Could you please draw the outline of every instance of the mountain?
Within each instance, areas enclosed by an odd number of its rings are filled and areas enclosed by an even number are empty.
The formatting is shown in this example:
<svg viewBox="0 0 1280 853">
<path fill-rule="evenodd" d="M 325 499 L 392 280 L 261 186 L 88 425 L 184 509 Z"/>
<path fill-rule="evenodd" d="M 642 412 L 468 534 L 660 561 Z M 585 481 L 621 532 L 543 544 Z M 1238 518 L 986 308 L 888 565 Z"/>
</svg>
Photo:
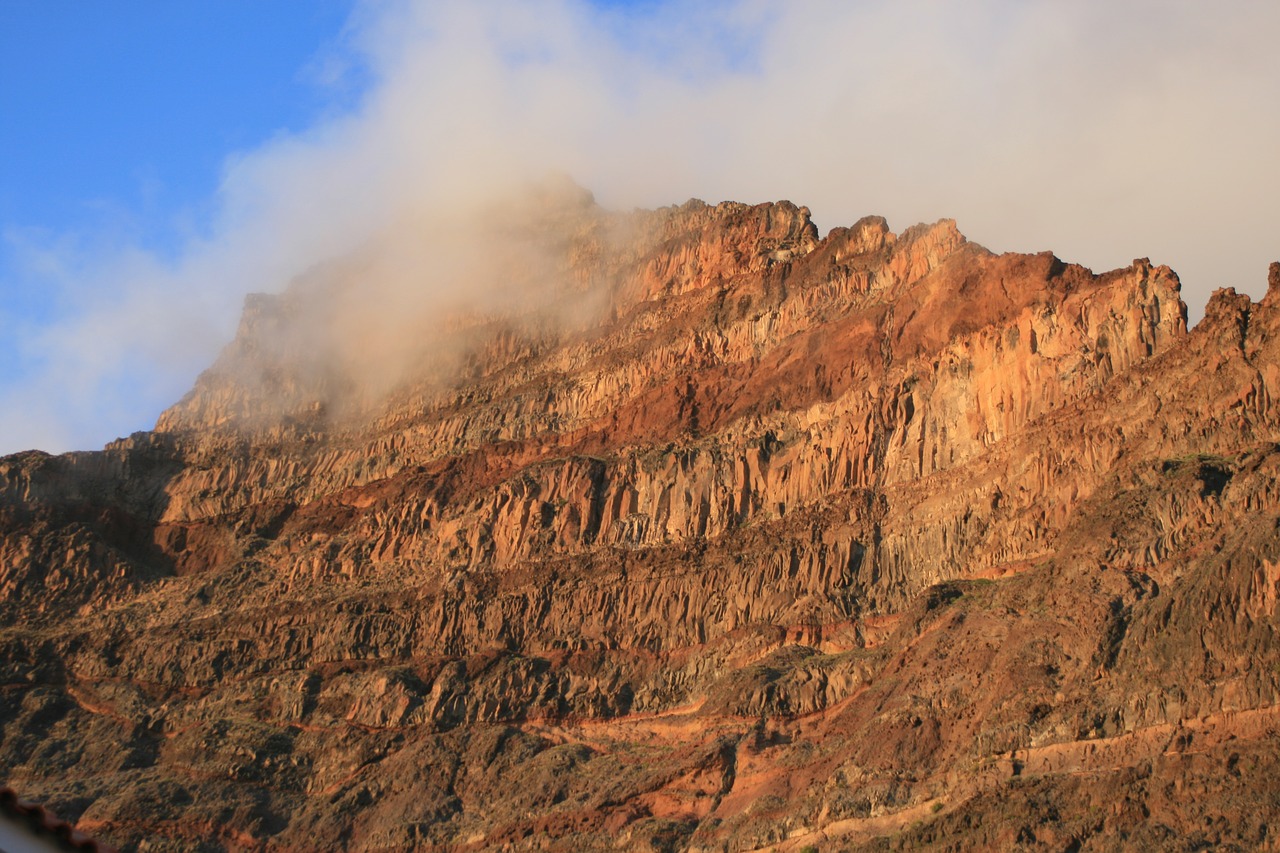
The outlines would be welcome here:
<svg viewBox="0 0 1280 853">
<path fill-rule="evenodd" d="M 0 771 L 8 784 L 104 839 L 141 849 L 692 850 L 1274 848 L 1280 772 L 1280 655 L 1276 640 L 1280 566 L 1280 263 L 1262 302 L 1222 289 L 1189 331 L 1175 273 L 1144 260 L 1100 276 L 1047 254 L 994 254 L 966 240 L 950 220 L 895 233 L 877 216 L 821 236 L 803 206 L 688 203 L 655 211 L 607 212 L 574 187 L 554 187 L 437 235 L 422 223 L 422 251 L 389 278 L 376 250 L 304 277 L 279 296 L 250 296 L 236 340 L 155 427 L 94 452 L 0 458 Z M 460 274 L 476 278 L 464 303 L 432 283 Z"/>
</svg>

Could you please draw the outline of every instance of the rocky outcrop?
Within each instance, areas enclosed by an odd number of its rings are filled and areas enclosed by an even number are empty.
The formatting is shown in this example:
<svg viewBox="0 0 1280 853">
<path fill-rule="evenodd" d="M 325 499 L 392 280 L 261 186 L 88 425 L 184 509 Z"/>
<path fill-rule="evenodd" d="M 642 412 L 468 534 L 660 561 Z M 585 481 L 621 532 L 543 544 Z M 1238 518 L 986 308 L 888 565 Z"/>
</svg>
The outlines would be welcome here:
<svg viewBox="0 0 1280 853">
<path fill-rule="evenodd" d="M 106 839 L 276 849 L 311 846 L 588 849 L 610 841 L 637 848 L 731 850 L 885 843 L 987 845 L 1152 844 L 1195 833 L 1208 845 L 1274 843 L 1250 811 L 1269 795 L 1280 673 L 1276 652 L 1280 306 L 1221 290 L 1189 332 L 1175 274 L 1144 259 L 1101 276 L 1048 255 L 995 255 L 967 241 L 949 220 L 895 234 L 876 216 L 820 237 L 803 206 L 698 203 L 622 216 L 600 210 L 579 193 L 557 192 L 500 224 L 507 238 L 534 247 L 550 298 L 432 316 L 391 378 L 371 384 L 349 358 L 355 326 L 333 319 L 351 283 L 334 271 L 248 301 L 237 340 L 156 427 L 92 453 L 0 459 L 1 762 L 10 781 Z M 1101 816 L 1081 773 L 1126 806 Z"/>
</svg>

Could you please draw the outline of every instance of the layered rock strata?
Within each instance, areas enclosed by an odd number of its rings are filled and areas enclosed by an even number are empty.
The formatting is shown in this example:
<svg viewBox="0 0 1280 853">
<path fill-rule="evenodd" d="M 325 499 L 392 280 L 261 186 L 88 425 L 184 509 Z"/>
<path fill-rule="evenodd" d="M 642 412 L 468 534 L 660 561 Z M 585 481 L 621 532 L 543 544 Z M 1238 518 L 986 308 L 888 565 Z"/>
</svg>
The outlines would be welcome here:
<svg viewBox="0 0 1280 853">
<path fill-rule="evenodd" d="M 250 299 L 236 341 L 156 427 L 90 454 L 20 454 L 0 460 L 1 763 L 9 783 L 106 839 L 158 848 L 701 849 L 839 847 L 1272 845 L 1280 671 L 1275 639 L 1279 570 L 1280 265 L 1263 302 L 1220 290 L 1190 332 L 1174 273 L 1144 260 L 1101 276 L 1045 255 L 995 255 L 966 240 L 949 220 L 895 234 L 876 216 L 820 237 L 805 207 L 701 203 L 618 216 L 572 194 L 539 218 L 540 275 L 560 300 L 458 314 L 420 330 L 420 355 L 375 394 L 342 357 L 279 343 L 316 340 L 314 305 L 360 286 L 342 279 Z"/>
</svg>

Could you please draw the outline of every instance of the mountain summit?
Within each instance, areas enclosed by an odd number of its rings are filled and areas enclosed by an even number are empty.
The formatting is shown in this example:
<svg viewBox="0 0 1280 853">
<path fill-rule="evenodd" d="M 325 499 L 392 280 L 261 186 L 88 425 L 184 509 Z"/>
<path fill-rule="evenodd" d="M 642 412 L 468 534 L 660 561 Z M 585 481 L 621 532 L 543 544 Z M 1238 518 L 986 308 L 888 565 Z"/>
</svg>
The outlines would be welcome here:
<svg viewBox="0 0 1280 853">
<path fill-rule="evenodd" d="M 732 850 L 1274 846 L 1280 686 L 1276 607 L 1280 592 L 1280 264 L 1263 301 L 1220 290 L 1190 332 L 1175 273 L 1144 259 L 1101 276 L 1047 254 L 994 254 L 966 240 L 950 220 L 895 233 L 877 216 L 820 236 L 804 206 L 697 202 L 625 215 L 604 211 L 576 187 L 554 188 L 453 221 L 413 221 L 389 244 L 314 272 L 277 296 L 250 296 L 236 340 L 155 428 L 91 452 L 0 458 L 0 771 L 8 784 L 114 843 L 160 849 Z"/>
</svg>

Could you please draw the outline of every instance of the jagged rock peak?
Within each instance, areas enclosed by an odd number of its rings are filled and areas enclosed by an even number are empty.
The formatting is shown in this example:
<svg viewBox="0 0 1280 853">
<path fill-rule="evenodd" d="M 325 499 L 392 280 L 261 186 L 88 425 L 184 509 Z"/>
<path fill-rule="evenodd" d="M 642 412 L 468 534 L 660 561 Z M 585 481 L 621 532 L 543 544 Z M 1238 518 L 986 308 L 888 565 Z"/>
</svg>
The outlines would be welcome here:
<svg viewBox="0 0 1280 853">
<path fill-rule="evenodd" d="M 354 353 L 308 333 L 308 313 L 359 310 L 373 261 L 248 303 L 239 338 L 160 426 L 94 453 L 0 458 L 0 775 L 125 847 L 240 849 L 636 850 L 1113 848 L 1266 848 L 1274 839 L 1280 701 L 1280 306 L 1221 290 L 1202 324 L 1188 333 L 1177 276 L 1145 259 L 1100 275 L 1046 253 L 996 255 L 965 240 L 949 219 L 895 234 L 874 216 L 820 238 L 803 206 L 729 203 L 612 214 L 570 191 L 565 214 L 456 223 L 449 237 L 483 234 L 482 251 L 514 244 L 525 267 L 494 270 L 543 279 L 556 299 L 462 312 L 405 351 L 362 336 Z M 403 375 L 374 402 L 361 395 L 398 358 Z M 419 257 L 415 287 L 441 274 L 438 251 Z M 372 374 L 315 354 L 368 356 Z M 406 329 L 422 331 L 423 311 L 398 310 Z"/>
<path fill-rule="evenodd" d="M 1280 261 L 1270 263 L 1268 273 L 1268 290 L 1265 298 L 1274 301 L 1280 299 Z"/>
<path fill-rule="evenodd" d="M 564 345 L 566 335 L 637 344 L 656 329 L 713 324 L 716 330 L 689 364 L 730 361 L 773 347 L 777 335 L 811 331 L 821 317 L 897 301 L 904 309 L 893 347 L 904 353 L 933 351 L 950 340 L 1062 296 L 1054 290 L 1094 289 L 1122 279 L 1141 284 L 1141 291 L 1123 296 L 1133 306 L 1151 300 L 1152 330 L 1124 329 L 1149 351 L 1186 326 L 1176 275 L 1141 258 L 1129 269 L 1098 277 L 1051 256 L 997 256 L 966 240 L 952 219 L 917 225 L 896 236 L 882 216 L 869 216 L 820 238 L 809 209 L 786 200 L 759 204 L 691 200 L 677 206 L 617 215 L 599 208 L 573 185 L 546 191 L 556 198 L 566 197 L 575 214 L 553 222 L 534 212 L 534 237 L 513 243 L 508 225 L 501 239 L 477 244 L 486 261 L 513 244 L 534 254 L 516 273 L 544 281 L 542 295 L 521 301 L 502 297 L 479 312 L 439 310 L 430 302 L 382 316 L 360 267 L 300 282 L 279 296 L 250 296 L 237 338 L 188 396 L 161 417 L 156 428 L 165 433 L 212 428 L 273 429 L 285 423 L 323 430 L 337 421 L 396 419 L 439 404 L 428 402 L 463 373 L 496 376 L 543 347 Z M 343 343 L 351 315 L 372 314 L 356 344 Z M 1026 282 L 1011 295 L 993 271 L 1001 265 Z M 785 311 L 762 328 L 749 322 L 765 304 Z M 733 297 L 740 317 L 705 303 Z M 1112 348 L 1109 359 L 1131 360 L 1128 350 Z M 567 323 L 563 305 L 583 306 Z"/>
</svg>

